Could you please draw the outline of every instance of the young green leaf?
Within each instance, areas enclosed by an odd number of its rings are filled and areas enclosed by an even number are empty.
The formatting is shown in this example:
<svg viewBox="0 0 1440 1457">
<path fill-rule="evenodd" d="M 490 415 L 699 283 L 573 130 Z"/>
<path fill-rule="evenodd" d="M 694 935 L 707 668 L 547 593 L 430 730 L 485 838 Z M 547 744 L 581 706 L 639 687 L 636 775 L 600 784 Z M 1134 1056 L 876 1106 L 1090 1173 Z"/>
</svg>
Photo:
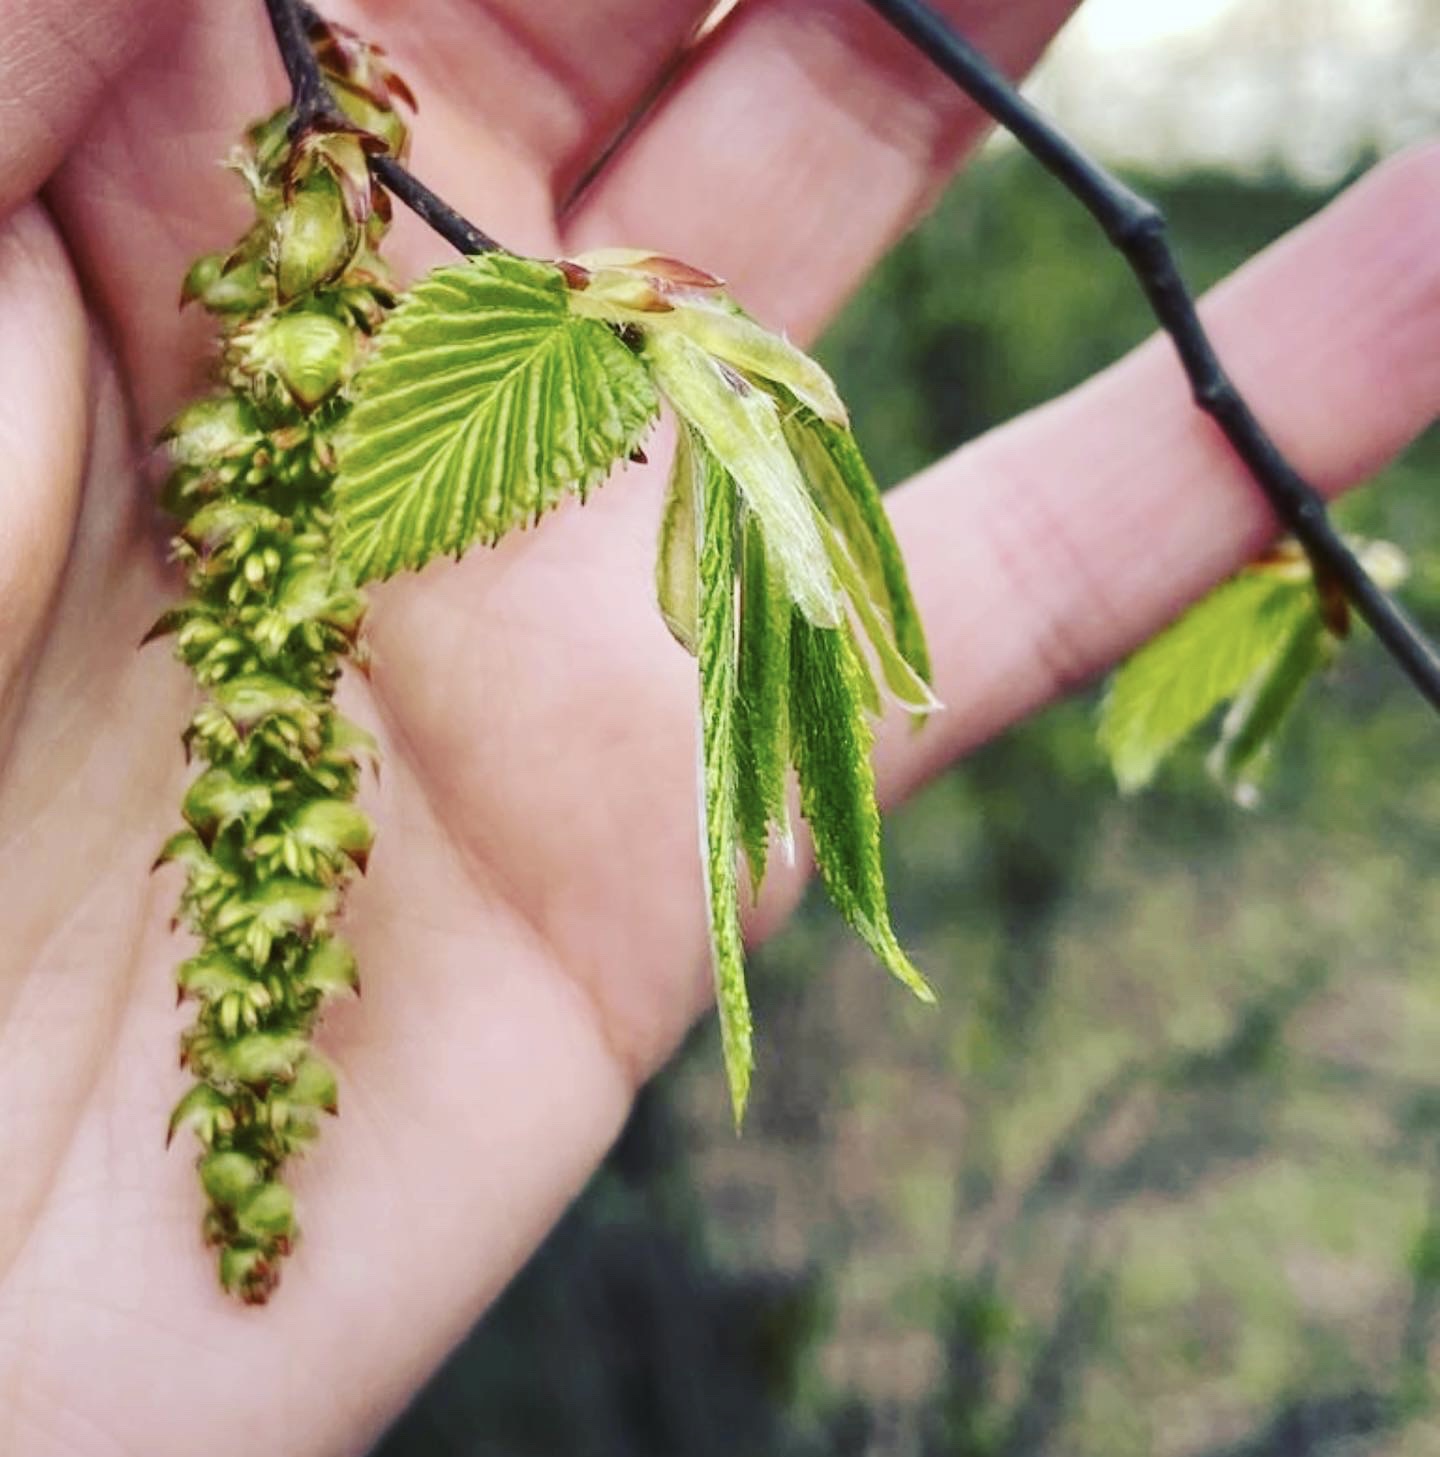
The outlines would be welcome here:
<svg viewBox="0 0 1440 1457">
<path fill-rule="evenodd" d="M 848 424 L 848 413 L 829 374 L 815 360 L 781 336 L 757 324 L 726 297 L 700 297 L 686 303 L 651 326 L 677 328 L 712 355 L 748 375 L 782 384 L 816 415 L 840 428 Z"/>
<path fill-rule="evenodd" d="M 1148 784 L 1162 760 L 1219 705 L 1235 697 L 1282 649 L 1303 622 L 1317 620 L 1315 593 L 1307 575 L 1257 568 L 1244 571 L 1212 593 L 1126 662 L 1113 679 L 1102 706 L 1098 737 L 1124 793 L 1135 792 Z"/>
<path fill-rule="evenodd" d="M 342 441 L 335 490 L 341 557 L 359 582 L 421 565 L 439 553 L 459 553 L 477 542 L 491 542 L 555 506 L 569 491 L 583 495 L 635 449 L 653 421 L 659 404 L 645 368 L 609 327 L 571 312 L 564 275 L 551 265 L 499 253 L 431 272 L 386 322 L 374 354 L 355 379 L 356 401 Z"/>
<path fill-rule="evenodd" d="M 737 493 L 735 484 L 699 438 L 689 442 L 698 463 L 695 483 L 701 527 L 698 567 L 700 591 L 699 643 L 703 867 L 705 872 L 710 941 L 725 1064 L 737 1128 L 744 1115 L 753 1063 L 751 1017 L 744 972 L 744 950 L 739 916 L 736 800 L 737 772 L 734 739 L 737 645 L 736 575 Z"/>
<path fill-rule="evenodd" d="M 706 272 L 646 250 L 606 249 L 576 256 L 571 262 L 580 268 L 583 280 L 573 285 L 572 307 L 577 313 L 618 325 L 630 325 L 649 331 L 682 333 L 704 352 L 750 378 L 778 383 L 818 416 L 844 426 L 849 417 L 832 379 L 819 363 L 780 335 L 754 322 L 735 301 L 719 291 L 720 281 Z"/>
<path fill-rule="evenodd" d="M 643 353 L 660 388 L 677 413 L 740 488 L 747 504 L 760 520 L 771 553 L 792 600 L 810 621 L 823 626 L 836 626 L 842 618 L 842 600 L 803 480 L 787 445 L 773 397 L 713 358 L 681 333 L 656 331 L 646 335 Z"/>
<path fill-rule="evenodd" d="M 770 832 L 773 826 L 785 841 L 789 836 L 787 793 L 789 757 L 790 598 L 768 555 L 758 517 L 746 510 L 741 527 L 740 612 L 737 691 L 735 709 L 735 744 L 739 833 L 749 867 L 753 895 L 758 898 L 766 868 Z"/>
<path fill-rule="evenodd" d="M 1220 738 L 1206 762 L 1217 781 L 1241 806 L 1252 807 L 1258 802 L 1259 782 L 1276 738 L 1307 684 L 1333 660 L 1338 645 L 1316 613 L 1299 619 L 1278 651 L 1264 664 L 1234 700 L 1223 722 Z"/>
<path fill-rule="evenodd" d="M 802 814 L 810 825 L 821 879 L 840 912 L 886 967 L 922 1000 L 932 1002 L 935 994 L 901 949 L 890 922 L 882 868 L 879 814 L 870 755 L 873 741 L 862 703 L 862 667 L 848 632 L 818 629 L 794 612 L 791 625 L 791 673 L 790 726 L 792 753 L 800 781 Z"/>
</svg>

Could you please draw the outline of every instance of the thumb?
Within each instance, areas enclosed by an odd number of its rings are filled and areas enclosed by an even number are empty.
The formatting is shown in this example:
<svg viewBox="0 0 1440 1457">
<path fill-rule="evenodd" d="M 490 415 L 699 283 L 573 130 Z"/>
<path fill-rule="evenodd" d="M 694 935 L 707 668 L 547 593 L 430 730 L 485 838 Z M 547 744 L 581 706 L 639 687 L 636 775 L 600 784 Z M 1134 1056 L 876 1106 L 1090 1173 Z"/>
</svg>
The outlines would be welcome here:
<svg viewBox="0 0 1440 1457">
<path fill-rule="evenodd" d="M 56 234 L 44 210 L 32 202 L 0 224 L 0 440 L 6 467 L 0 475 L 0 747 L 8 740 L 24 664 L 47 615 L 71 540 L 86 452 L 88 331 L 79 292 Z"/>
</svg>

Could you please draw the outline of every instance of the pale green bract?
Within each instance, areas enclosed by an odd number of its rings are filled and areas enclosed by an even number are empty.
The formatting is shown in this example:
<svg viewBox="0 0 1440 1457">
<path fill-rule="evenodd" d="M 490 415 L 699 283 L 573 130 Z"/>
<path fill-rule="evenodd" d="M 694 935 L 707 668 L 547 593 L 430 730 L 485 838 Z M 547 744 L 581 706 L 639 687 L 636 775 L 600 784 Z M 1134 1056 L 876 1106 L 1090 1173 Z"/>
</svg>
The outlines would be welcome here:
<svg viewBox="0 0 1440 1457">
<path fill-rule="evenodd" d="M 881 859 L 880 821 L 870 756 L 873 740 L 862 702 L 859 661 L 848 633 L 819 631 L 797 614 L 791 620 L 790 720 L 793 758 L 800 784 L 802 813 L 812 829 L 817 863 L 825 888 L 848 923 L 859 934 L 884 966 L 923 1001 L 932 1002 L 935 994 L 902 951 L 890 923 Z"/>
<path fill-rule="evenodd" d="M 665 328 L 646 338 L 644 355 L 664 396 L 739 486 L 749 507 L 758 517 L 790 595 L 803 613 L 817 625 L 833 627 L 840 623 L 844 605 L 798 464 L 785 443 L 779 412 L 773 399 L 674 328 Z"/>
<path fill-rule="evenodd" d="M 848 423 L 848 415 L 831 378 L 817 362 L 782 337 L 763 328 L 722 294 L 691 292 L 679 300 L 673 291 L 665 301 L 672 306 L 659 312 L 633 304 L 633 279 L 627 288 L 624 271 L 610 266 L 595 273 L 587 287 L 575 295 L 573 307 L 582 314 L 611 323 L 639 327 L 657 337 L 673 332 L 684 337 L 713 359 L 752 379 L 776 382 L 819 417 L 842 427 Z"/>
<path fill-rule="evenodd" d="M 376 352 L 356 379 L 357 400 L 346 425 L 334 495 L 339 522 L 341 555 L 359 582 L 420 566 L 437 554 L 458 554 L 477 542 L 492 543 L 517 526 L 533 522 L 571 493 L 582 496 L 636 449 L 656 417 L 658 402 L 647 372 L 631 350 L 605 325 L 570 312 L 565 275 L 553 265 L 497 253 L 431 272 L 386 321 Z"/>
</svg>

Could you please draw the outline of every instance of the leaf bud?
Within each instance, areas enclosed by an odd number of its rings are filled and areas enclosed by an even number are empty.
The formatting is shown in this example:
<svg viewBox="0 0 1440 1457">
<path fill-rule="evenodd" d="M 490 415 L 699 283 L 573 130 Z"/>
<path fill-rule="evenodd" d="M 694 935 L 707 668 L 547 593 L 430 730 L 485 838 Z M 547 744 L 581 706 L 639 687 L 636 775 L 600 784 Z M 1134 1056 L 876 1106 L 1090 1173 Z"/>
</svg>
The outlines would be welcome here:
<svg viewBox="0 0 1440 1457">
<path fill-rule="evenodd" d="M 280 380 L 301 410 L 314 409 L 344 383 L 355 360 L 355 342 L 349 327 L 329 314 L 306 311 L 278 315 L 256 328 L 249 335 L 248 354 L 250 366 L 273 374 Z"/>
<path fill-rule="evenodd" d="M 272 248 L 278 290 L 281 301 L 289 301 L 335 281 L 343 273 L 354 256 L 361 239 L 359 221 L 347 205 L 338 180 L 328 167 L 318 165 L 295 189 L 277 217 Z"/>
<path fill-rule="evenodd" d="M 215 1005 L 215 1016 L 222 1035 L 227 1038 L 233 1038 L 239 1029 L 241 1017 L 241 1002 L 238 994 L 230 993 L 220 998 Z"/>
</svg>

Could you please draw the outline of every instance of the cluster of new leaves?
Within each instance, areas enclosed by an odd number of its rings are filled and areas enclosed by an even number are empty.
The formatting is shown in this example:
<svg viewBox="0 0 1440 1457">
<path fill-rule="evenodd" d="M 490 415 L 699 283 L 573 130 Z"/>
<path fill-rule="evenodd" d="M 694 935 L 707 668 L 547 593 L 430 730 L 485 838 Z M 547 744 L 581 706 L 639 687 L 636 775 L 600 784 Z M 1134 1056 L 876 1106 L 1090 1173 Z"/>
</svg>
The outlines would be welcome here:
<svg viewBox="0 0 1440 1457">
<path fill-rule="evenodd" d="M 173 465 L 163 500 L 182 523 L 174 543 L 190 591 L 151 634 L 170 633 L 205 694 L 184 735 L 187 752 L 205 763 L 181 806 L 186 826 L 164 846 L 159 863 L 178 862 L 187 871 L 179 917 L 201 944 L 178 969 L 179 995 L 198 1009 L 182 1040 L 182 1060 L 196 1080 L 171 1116 L 170 1135 L 188 1128 L 202 1145 L 198 1172 L 209 1203 L 203 1224 L 225 1288 L 250 1303 L 266 1300 L 296 1233 L 292 1197 L 280 1178 L 285 1161 L 315 1136 L 320 1114 L 337 1110 L 336 1075 L 310 1044 L 322 1006 L 357 989 L 356 959 L 330 931 L 350 875 L 366 866 L 373 828 L 352 800 L 373 742 L 334 710 L 332 699 L 342 660 L 354 650 L 366 604 L 332 549 L 334 438 L 347 410 L 346 387 L 394 295 L 375 252 L 388 217 L 387 199 L 371 183 L 365 149 L 402 146 L 405 132 L 392 104 L 398 83 L 376 52 L 334 27 L 325 29 L 321 48 L 339 97 L 366 131 L 335 121 L 292 133 L 286 111 L 255 127 L 233 162 L 254 200 L 257 221 L 233 251 L 200 259 L 185 281 L 185 299 L 200 301 L 221 323 L 220 390 L 182 412 L 166 432 Z"/>
<path fill-rule="evenodd" d="M 1225 583 L 1139 651 L 1116 674 L 1103 701 L 1098 735 L 1123 793 L 1133 793 L 1148 785 L 1164 760 L 1221 705 L 1229 705 L 1207 763 L 1217 782 L 1243 806 L 1258 802 L 1260 782 L 1278 734 L 1309 681 L 1330 664 L 1348 632 L 1349 616 L 1344 599 L 1317 587 L 1311 565 L 1297 545 L 1287 541 Z M 1354 542 L 1353 546 L 1368 573 L 1385 588 L 1397 586 L 1407 573 L 1403 555 L 1387 542 Z"/>
<path fill-rule="evenodd" d="M 492 253 L 430 274 L 397 307 L 355 384 L 356 402 L 343 434 L 335 495 L 341 557 L 361 581 L 497 539 L 603 480 L 616 462 L 636 453 L 665 397 L 679 419 L 679 444 L 662 524 L 657 579 L 661 610 L 673 633 L 699 661 L 704 855 L 714 965 L 727 1069 L 737 1119 L 743 1110 L 751 1071 L 751 1024 L 744 979 L 738 858 L 743 846 L 758 894 L 772 833 L 788 839 L 788 793 L 792 767 L 823 882 L 844 916 L 890 970 L 923 998 L 931 994 L 895 939 L 886 906 L 868 717 L 881 711 L 881 688 L 917 715 L 933 709 L 924 640 L 894 536 L 832 383 L 815 361 L 754 323 L 720 292 L 716 278 L 674 260 L 634 250 L 610 250 L 555 264 Z"/>
</svg>

